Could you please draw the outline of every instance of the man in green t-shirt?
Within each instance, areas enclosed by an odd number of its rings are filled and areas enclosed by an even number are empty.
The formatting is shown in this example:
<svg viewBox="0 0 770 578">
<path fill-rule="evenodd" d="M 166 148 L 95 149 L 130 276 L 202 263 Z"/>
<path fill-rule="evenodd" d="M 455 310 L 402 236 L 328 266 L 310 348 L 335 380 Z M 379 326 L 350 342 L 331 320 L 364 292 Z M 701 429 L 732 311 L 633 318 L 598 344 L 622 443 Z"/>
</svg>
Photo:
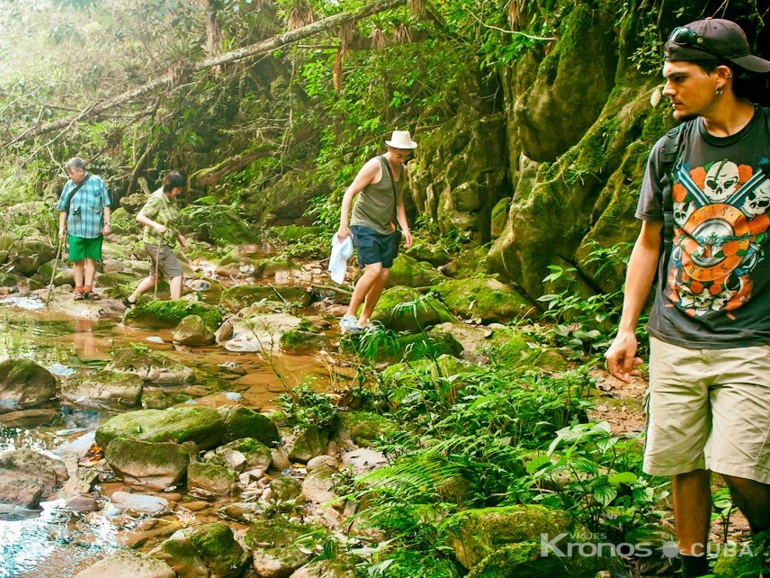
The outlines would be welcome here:
<svg viewBox="0 0 770 578">
<path fill-rule="evenodd" d="M 137 216 L 137 221 L 145 226 L 143 239 L 145 248 L 151 259 L 153 268 L 150 275 L 142 281 L 131 295 L 123 300 L 123 304 L 128 308 L 135 306 L 138 297 L 156 286 L 158 279 L 154 272 L 159 270 L 169 282 L 171 299 L 176 300 L 181 298 L 183 279 L 183 273 L 181 265 L 173 251 L 173 247 L 178 240 L 183 249 L 187 247 L 187 240 L 176 228 L 180 215 L 180 210 L 176 203 L 176 197 L 183 192 L 186 186 L 186 178 L 178 171 L 170 171 L 165 178 L 162 187 L 150 195 L 148 200 Z"/>
</svg>

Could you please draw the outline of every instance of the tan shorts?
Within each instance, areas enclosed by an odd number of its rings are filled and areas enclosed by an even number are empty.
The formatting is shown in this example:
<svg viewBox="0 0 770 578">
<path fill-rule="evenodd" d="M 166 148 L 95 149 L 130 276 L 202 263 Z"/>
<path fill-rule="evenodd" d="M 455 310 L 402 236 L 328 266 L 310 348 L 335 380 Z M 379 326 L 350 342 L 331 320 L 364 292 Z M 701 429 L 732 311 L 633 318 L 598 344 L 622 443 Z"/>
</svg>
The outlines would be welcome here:
<svg viewBox="0 0 770 578">
<path fill-rule="evenodd" d="M 770 345 L 730 349 L 687 349 L 651 338 L 648 420 L 644 464 L 644 472 L 653 475 L 669 476 L 686 473 L 699 468 L 770 484 Z"/>
<path fill-rule="evenodd" d="M 158 253 L 158 245 L 145 243 L 145 250 L 149 255 L 151 259 L 152 267 L 150 274 L 154 276 L 156 263 L 155 262 L 158 257 L 159 262 L 158 269 L 165 279 L 171 279 L 182 275 L 183 271 L 180 263 L 170 246 L 164 244 L 160 246 L 160 253 Z"/>
</svg>

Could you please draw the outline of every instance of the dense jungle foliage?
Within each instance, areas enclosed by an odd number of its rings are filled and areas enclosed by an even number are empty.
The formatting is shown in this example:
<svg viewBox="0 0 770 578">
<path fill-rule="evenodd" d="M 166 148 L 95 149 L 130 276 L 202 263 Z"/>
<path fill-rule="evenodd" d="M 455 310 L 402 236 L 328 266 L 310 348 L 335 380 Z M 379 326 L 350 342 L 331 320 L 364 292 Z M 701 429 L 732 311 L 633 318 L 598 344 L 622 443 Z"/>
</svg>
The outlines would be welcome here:
<svg viewBox="0 0 770 578">
<path fill-rule="evenodd" d="M 510 87 L 535 82 L 522 66 L 533 61 L 547 73 L 557 41 L 587 42 L 564 24 L 577 21 L 578 10 L 612 15 L 608 25 L 617 61 L 605 101 L 623 100 L 624 90 L 646 103 L 658 79 L 663 41 L 673 26 L 708 15 L 732 17 L 744 26 L 761 52 L 768 53 L 767 7 L 758 1 L 628 0 L 624 2 L 547 0 L 341 0 L 0 0 L 0 144 L 5 162 L 0 170 L 0 208 L 11 234 L 22 237 L 33 227 L 55 237 L 52 209 L 63 180 L 63 163 L 75 154 L 87 159 L 91 170 L 106 179 L 115 203 L 156 187 L 165 169 L 180 168 L 191 176 L 191 192 L 183 201 L 213 222 L 221 214 L 239 214 L 250 224 L 233 238 L 213 233 L 211 243 L 257 240 L 265 225 L 300 223 L 336 230 L 342 193 L 362 164 L 379 150 L 392 129 L 410 130 L 422 146 L 409 168 L 415 176 L 452 166 L 467 143 L 441 140 L 448 125 L 460 132 L 472 116 L 505 117 L 499 149 L 506 162 L 500 180 L 508 197 L 520 197 L 517 134 L 514 112 L 532 105 Z M 608 246 L 581 244 L 582 266 L 613 282 L 588 284 L 573 254 L 547 264 L 548 276 L 539 275 L 539 319 L 510 323 L 508 339 L 489 345 L 486 365 L 474 365 L 441 356 L 441 346 L 426 337 L 404 347 L 391 332 L 376 330 L 342 342 L 360 365 L 344 405 L 376 415 L 371 442 L 388 457 L 388 466 L 358 479 L 343 473 L 335 481 L 337 492 L 370 504 L 364 518 L 386 535 L 371 548 L 330 538 L 321 556 L 332 558 L 344 548 L 360 555 L 362 576 L 433 578 L 468 575 L 447 544 L 463 511 L 537 504 L 566 510 L 577 526 L 615 542 L 647 541 L 659 546 L 671 538 L 666 521 L 668 482 L 642 474 L 639 438 L 614 435 L 607 423 L 587 421 L 596 385 L 593 368 L 612 335 L 621 297 L 619 278 L 635 231 L 620 226 Z M 490 227 L 477 237 L 412 205 L 409 216 L 421 239 L 453 256 L 481 245 L 481 262 L 490 244 Z M 635 130 L 635 140 L 618 145 L 628 164 L 616 163 L 618 190 L 637 189 L 644 155 L 669 125 L 665 112 L 655 108 Z M 339 425 L 339 407 L 304 384 L 281 399 L 285 422 L 302 429 L 314 424 L 332 431 Z M 537 178 L 576 189 L 598 180 L 604 158 L 587 160 L 573 150 L 542 161 Z M 630 201 L 613 204 L 597 191 L 591 199 L 630 220 Z M 597 136 L 606 147 L 623 116 L 620 106 Z M 587 201 L 580 208 L 592 226 L 599 218 L 595 205 Z M 714 515 L 729 518 L 731 507 L 720 493 Z M 335 15 L 359 13 L 368 7 L 370 15 L 329 22 Z M 537 250 L 538 238 L 519 241 Z M 315 25 L 312 34 L 292 36 Z"/>
</svg>

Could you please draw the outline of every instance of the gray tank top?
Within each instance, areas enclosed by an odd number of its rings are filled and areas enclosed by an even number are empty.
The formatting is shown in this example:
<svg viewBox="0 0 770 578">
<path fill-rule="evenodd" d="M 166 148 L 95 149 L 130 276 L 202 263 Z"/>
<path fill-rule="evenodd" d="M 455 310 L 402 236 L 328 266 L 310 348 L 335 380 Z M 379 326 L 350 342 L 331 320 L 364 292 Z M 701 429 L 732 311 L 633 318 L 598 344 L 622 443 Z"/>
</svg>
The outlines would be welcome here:
<svg viewBox="0 0 770 578">
<path fill-rule="evenodd" d="M 382 234 L 391 234 L 394 230 L 391 223 L 396 223 L 396 202 L 387 165 L 387 160 L 380 156 L 382 177 L 379 182 L 370 184 L 359 193 L 352 211 L 351 225 L 362 225 Z M 404 183 L 404 172 L 402 164 L 399 181 L 395 183 L 397 194 L 402 195 Z"/>
</svg>

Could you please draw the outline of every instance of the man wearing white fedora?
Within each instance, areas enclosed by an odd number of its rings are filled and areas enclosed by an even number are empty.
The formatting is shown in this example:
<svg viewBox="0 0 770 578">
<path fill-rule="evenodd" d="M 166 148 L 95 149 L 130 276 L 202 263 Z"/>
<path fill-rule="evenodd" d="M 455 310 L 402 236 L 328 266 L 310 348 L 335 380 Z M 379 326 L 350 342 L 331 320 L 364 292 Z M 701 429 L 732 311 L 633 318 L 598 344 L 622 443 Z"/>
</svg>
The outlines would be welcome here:
<svg viewBox="0 0 770 578">
<path fill-rule="evenodd" d="M 412 241 L 404 205 L 403 190 L 408 178 L 406 161 L 417 146 L 408 131 L 393 131 L 391 139 L 385 141 L 387 152 L 368 161 L 345 192 L 342 203 L 340 227 L 336 233 L 341 242 L 351 234 L 358 253 L 359 266 L 364 268 L 364 273 L 356 285 L 347 311 L 339 323 L 344 332 L 357 333 L 367 324 L 383 291 L 398 249 L 399 240 L 398 229 L 403 236 L 405 248 L 411 247 Z M 356 317 L 357 309 L 364 304 L 360 318 Z M 354 206 L 352 200 L 359 194 Z M 353 210 L 350 220 L 351 205 Z"/>
</svg>

